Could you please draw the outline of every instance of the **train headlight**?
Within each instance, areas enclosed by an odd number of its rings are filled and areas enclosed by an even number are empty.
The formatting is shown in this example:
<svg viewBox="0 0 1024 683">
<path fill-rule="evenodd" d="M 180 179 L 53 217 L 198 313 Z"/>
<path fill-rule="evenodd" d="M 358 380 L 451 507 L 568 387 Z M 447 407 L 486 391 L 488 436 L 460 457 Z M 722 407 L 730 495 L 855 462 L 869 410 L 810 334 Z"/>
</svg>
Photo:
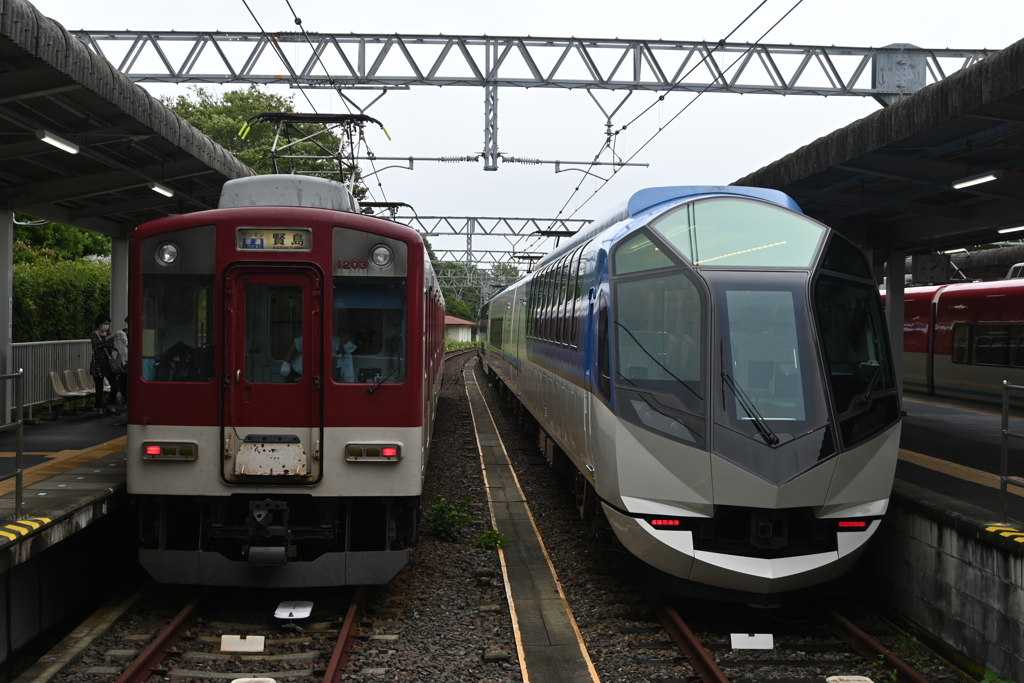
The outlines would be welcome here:
<svg viewBox="0 0 1024 683">
<path fill-rule="evenodd" d="M 377 245 L 372 248 L 370 254 L 370 259 L 373 265 L 378 268 L 385 268 L 391 264 L 393 260 L 393 254 L 390 248 L 384 245 Z"/>
<path fill-rule="evenodd" d="M 162 265 L 170 265 L 176 261 L 179 255 L 179 250 L 176 244 L 169 242 L 164 242 L 158 246 L 155 254 L 157 262 Z"/>
</svg>

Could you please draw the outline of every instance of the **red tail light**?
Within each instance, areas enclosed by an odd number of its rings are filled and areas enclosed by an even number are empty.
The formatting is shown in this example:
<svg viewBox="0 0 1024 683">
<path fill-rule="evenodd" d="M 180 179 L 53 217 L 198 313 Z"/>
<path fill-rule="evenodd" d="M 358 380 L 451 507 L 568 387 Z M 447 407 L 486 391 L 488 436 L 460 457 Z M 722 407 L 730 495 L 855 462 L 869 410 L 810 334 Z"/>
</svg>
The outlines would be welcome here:
<svg viewBox="0 0 1024 683">
<path fill-rule="evenodd" d="M 653 519 L 649 521 L 651 525 L 657 527 L 672 527 L 680 525 L 680 520 L 676 519 Z"/>
<path fill-rule="evenodd" d="M 843 520 L 838 522 L 838 528 L 842 531 L 864 531 L 868 526 L 868 522 L 864 520 Z"/>
<path fill-rule="evenodd" d="M 383 447 L 382 450 L 382 457 L 397 457 L 397 448 L 393 447 Z"/>
<path fill-rule="evenodd" d="M 156 445 L 150 445 L 146 447 L 146 455 L 160 455 L 162 450 L 160 446 Z"/>
</svg>

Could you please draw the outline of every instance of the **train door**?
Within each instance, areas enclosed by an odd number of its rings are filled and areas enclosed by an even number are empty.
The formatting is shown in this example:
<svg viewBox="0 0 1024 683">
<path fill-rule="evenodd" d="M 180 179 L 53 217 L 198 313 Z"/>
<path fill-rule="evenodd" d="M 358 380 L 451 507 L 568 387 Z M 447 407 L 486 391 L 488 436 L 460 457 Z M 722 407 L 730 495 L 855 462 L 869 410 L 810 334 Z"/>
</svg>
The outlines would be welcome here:
<svg viewBox="0 0 1024 683">
<path fill-rule="evenodd" d="M 322 276 L 313 267 L 274 269 L 241 267 L 230 270 L 226 277 L 224 312 L 225 385 L 223 476 L 226 481 L 238 483 L 313 483 L 321 478 L 320 457 L 323 367 Z"/>
</svg>

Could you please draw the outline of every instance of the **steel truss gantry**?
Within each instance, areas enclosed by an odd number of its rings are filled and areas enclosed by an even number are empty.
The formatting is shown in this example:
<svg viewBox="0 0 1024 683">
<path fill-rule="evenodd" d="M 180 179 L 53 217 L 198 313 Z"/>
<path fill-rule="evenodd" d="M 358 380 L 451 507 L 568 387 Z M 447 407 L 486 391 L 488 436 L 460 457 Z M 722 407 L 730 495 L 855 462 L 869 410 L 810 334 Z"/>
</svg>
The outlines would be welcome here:
<svg viewBox="0 0 1024 683">
<path fill-rule="evenodd" d="M 78 30 L 71 33 L 136 82 L 288 84 L 300 88 L 334 88 L 349 102 L 346 92 L 357 89 L 407 89 L 413 86 L 467 86 L 484 88 L 484 145 L 481 153 L 486 171 L 498 169 L 498 87 L 575 89 L 627 91 L 626 97 L 636 91 L 720 92 L 828 96 L 872 96 L 885 105 L 991 55 L 994 51 L 982 49 L 925 49 L 903 44 L 879 48 L 688 41 L 458 35 L 279 33 Z"/>
<path fill-rule="evenodd" d="M 591 221 L 584 219 L 566 219 L 511 217 L 458 217 L 399 215 L 393 219 L 415 229 L 431 242 L 436 261 L 434 265 L 458 263 L 465 269 L 440 268 L 439 277 L 443 286 L 456 292 L 461 297 L 467 291 L 510 284 L 505 280 L 507 272 L 495 278 L 491 273 L 497 264 L 510 264 L 516 266 L 520 273 L 529 272 L 536 261 L 557 245 L 560 240 L 572 236 Z M 464 241 L 464 249 L 452 243 Z"/>
</svg>

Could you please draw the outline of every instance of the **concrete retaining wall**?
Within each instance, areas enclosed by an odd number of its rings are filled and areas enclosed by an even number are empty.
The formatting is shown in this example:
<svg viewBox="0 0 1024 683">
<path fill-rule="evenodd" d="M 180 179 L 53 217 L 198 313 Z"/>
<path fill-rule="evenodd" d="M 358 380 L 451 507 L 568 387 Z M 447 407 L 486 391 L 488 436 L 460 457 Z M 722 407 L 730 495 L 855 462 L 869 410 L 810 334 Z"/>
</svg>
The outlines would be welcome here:
<svg viewBox="0 0 1024 683">
<path fill-rule="evenodd" d="M 938 641 L 946 646 L 943 654 L 967 670 L 977 665 L 996 672 L 1002 679 L 1024 681 L 1024 542 L 1016 542 L 1012 527 L 1024 530 L 1024 524 L 996 525 L 997 514 L 897 480 L 888 513 L 861 566 L 868 589 L 878 600 L 920 628 L 927 640 Z"/>
</svg>

